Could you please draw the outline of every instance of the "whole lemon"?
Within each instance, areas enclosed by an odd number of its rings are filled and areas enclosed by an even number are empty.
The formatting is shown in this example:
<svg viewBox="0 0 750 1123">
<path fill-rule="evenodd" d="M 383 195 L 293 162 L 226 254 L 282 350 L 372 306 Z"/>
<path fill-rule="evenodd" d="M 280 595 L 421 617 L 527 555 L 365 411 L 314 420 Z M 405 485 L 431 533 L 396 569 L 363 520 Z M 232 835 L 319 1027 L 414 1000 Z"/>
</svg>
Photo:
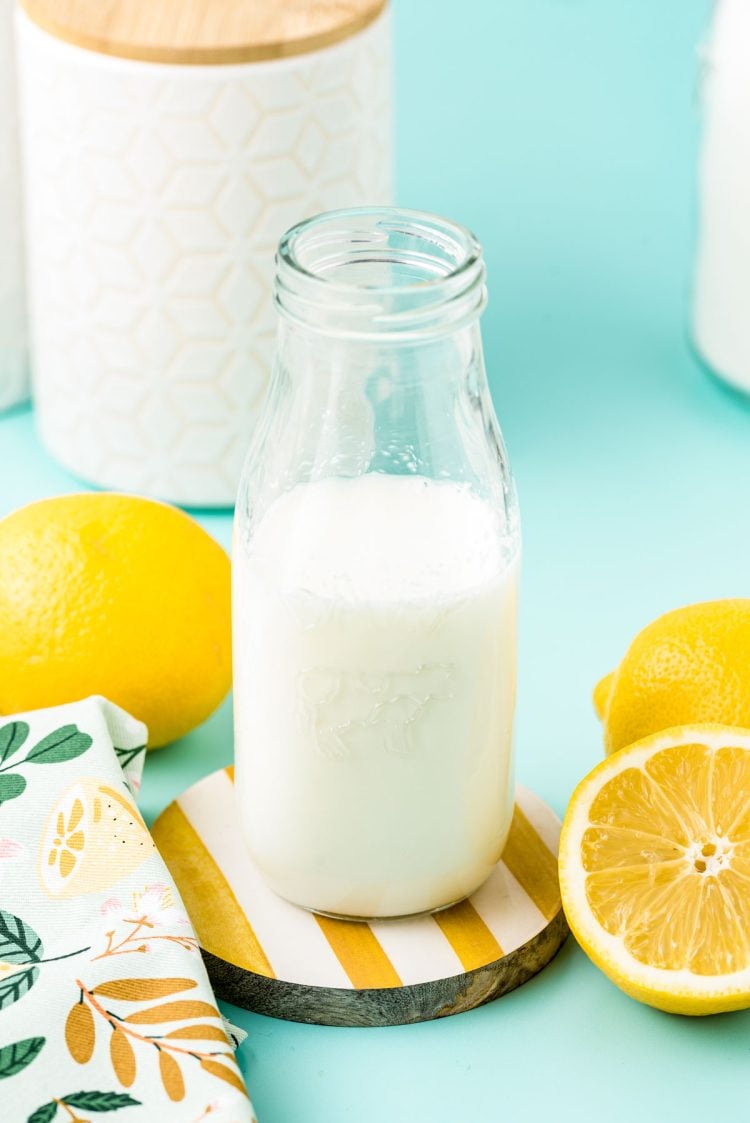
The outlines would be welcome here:
<svg viewBox="0 0 750 1123">
<path fill-rule="evenodd" d="M 594 705 L 604 725 L 605 751 L 609 754 L 645 737 L 673 726 L 700 723 L 717 723 L 750 728 L 750 599 L 728 599 L 696 604 L 675 610 L 658 618 L 637 635 L 616 670 L 598 683 L 594 691 Z"/>
<path fill-rule="evenodd" d="M 0 713 L 12 713 L 65 703 L 93 694 L 102 694 L 148 725 L 150 747 L 159 747 L 187 733 L 210 715 L 226 695 L 231 684 L 230 562 L 224 550 L 190 516 L 164 503 L 117 493 L 74 494 L 35 502 L 0 520 Z"/>
</svg>

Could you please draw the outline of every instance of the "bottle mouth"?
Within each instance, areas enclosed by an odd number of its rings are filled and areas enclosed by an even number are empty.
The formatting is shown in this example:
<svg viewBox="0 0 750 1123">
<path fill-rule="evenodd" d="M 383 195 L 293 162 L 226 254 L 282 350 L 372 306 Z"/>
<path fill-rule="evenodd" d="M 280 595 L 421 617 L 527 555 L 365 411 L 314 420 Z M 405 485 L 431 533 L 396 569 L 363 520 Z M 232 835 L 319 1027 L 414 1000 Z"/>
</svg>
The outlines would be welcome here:
<svg viewBox="0 0 750 1123">
<path fill-rule="evenodd" d="M 275 304 L 284 318 L 312 330 L 347 337 L 367 338 L 424 339 L 452 332 L 477 318 L 486 304 L 485 268 L 480 243 L 467 228 L 438 216 L 417 211 L 383 207 L 345 209 L 323 213 L 295 225 L 282 236 L 276 256 Z"/>
</svg>

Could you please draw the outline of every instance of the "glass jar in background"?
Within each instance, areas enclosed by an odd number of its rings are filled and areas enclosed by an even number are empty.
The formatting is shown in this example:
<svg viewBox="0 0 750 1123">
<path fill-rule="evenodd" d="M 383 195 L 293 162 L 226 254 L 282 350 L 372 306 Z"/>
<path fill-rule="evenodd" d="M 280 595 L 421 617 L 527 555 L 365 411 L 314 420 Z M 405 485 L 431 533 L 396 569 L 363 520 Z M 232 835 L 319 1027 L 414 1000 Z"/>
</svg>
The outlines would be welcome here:
<svg viewBox="0 0 750 1123">
<path fill-rule="evenodd" d="M 38 433 L 47 450 L 68 470 L 96 486 L 141 494 L 188 506 L 229 507 L 234 502 L 248 439 L 265 393 L 274 351 L 273 252 L 288 225 L 325 209 L 391 200 L 391 19 L 387 0 L 289 0 L 260 3 L 256 0 L 108 0 L 104 3 L 16 0 L 17 31 L 34 398 Z M 3 47 L 0 42 L 0 97 L 3 84 Z"/>
<path fill-rule="evenodd" d="M 280 896 L 314 911 L 351 918 L 402 916 L 444 908 L 478 889 L 502 854 L 513 808 L 513 720 L 516 672 L 516 603 L 520 542 L 515 488 L 485 379 L 479 321 L 487 297 L 481 247 L 466 229 L 438 217 L 395 209 L 353 209 L 320 215 L 292 228 L 279 243 L 275 295 L 279 318 L 276 360 L 268 397 L 245 464 L 235 517 L 233 611 L 235 674 L 236 787 L 247 844 L 262 875 Z"/>
<path fill-rule="evenodd" d="M 750 199 L 750 5 L 746 0 L 719 0 L 714 6 L 711 28 L 702 53 L 701 98 L 703 105 L 703 130 L 699 171 L 699 223 L 692 314 L 692 334 L 698 353 L 713 372 L 746 393 L 750 393 Z"/>
<path fill-rule="evenodd" d="M 21 175 L 18 135 L 15 50 L 13 31 L 14 0 L 0 0 L 0 412 L 26 399 L 29 394 L 26 313 L 23 258 Z"/>
</svg>

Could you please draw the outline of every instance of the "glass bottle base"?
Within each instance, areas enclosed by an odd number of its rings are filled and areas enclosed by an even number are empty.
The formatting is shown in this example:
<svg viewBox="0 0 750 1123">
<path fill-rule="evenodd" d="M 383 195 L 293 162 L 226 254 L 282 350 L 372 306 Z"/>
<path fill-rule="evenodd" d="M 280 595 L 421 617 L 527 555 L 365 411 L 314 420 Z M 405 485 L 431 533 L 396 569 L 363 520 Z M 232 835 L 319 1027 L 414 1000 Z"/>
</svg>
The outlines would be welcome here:
<svg viewBox="0 0 750 1123">
<path fill-rule="evenodd" d="M 361 923 L 366 924 L 387 921 L 403 921 L 436 914 L 451 908 L 465 900 L 482 886 L 476 886 L 470 893 L 464 894 L 446 903 L 430 908 L 407 913 L 371 916 L 353 915 L 320 909 L 298 903 L 283 897 L 287 902 L 312 914 L 330 919 Z"/>
</svg>

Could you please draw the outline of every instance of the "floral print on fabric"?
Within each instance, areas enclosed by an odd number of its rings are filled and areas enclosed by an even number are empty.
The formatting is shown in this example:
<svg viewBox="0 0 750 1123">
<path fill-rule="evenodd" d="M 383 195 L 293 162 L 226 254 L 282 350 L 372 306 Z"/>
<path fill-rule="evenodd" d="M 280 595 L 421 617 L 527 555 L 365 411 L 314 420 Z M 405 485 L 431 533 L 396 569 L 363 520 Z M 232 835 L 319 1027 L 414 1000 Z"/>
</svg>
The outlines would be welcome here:
<svg viewBox="0 0 750 1123">
<path fill-rule="evenodd" d="M 92 698 L 75 704 L 0 720 L 0 1095 L 3 1123 L 84 1123 L 113 1112 L 125 1123 L 252 1123 L 254 1117 L 235 1055 L 238 1038 L 218 1011 L 199 953 L 198 941 L 170 876 L 132 799 L 140 784 L 146 736 L 144 727 L 104 699 Z"/>
</svg>

